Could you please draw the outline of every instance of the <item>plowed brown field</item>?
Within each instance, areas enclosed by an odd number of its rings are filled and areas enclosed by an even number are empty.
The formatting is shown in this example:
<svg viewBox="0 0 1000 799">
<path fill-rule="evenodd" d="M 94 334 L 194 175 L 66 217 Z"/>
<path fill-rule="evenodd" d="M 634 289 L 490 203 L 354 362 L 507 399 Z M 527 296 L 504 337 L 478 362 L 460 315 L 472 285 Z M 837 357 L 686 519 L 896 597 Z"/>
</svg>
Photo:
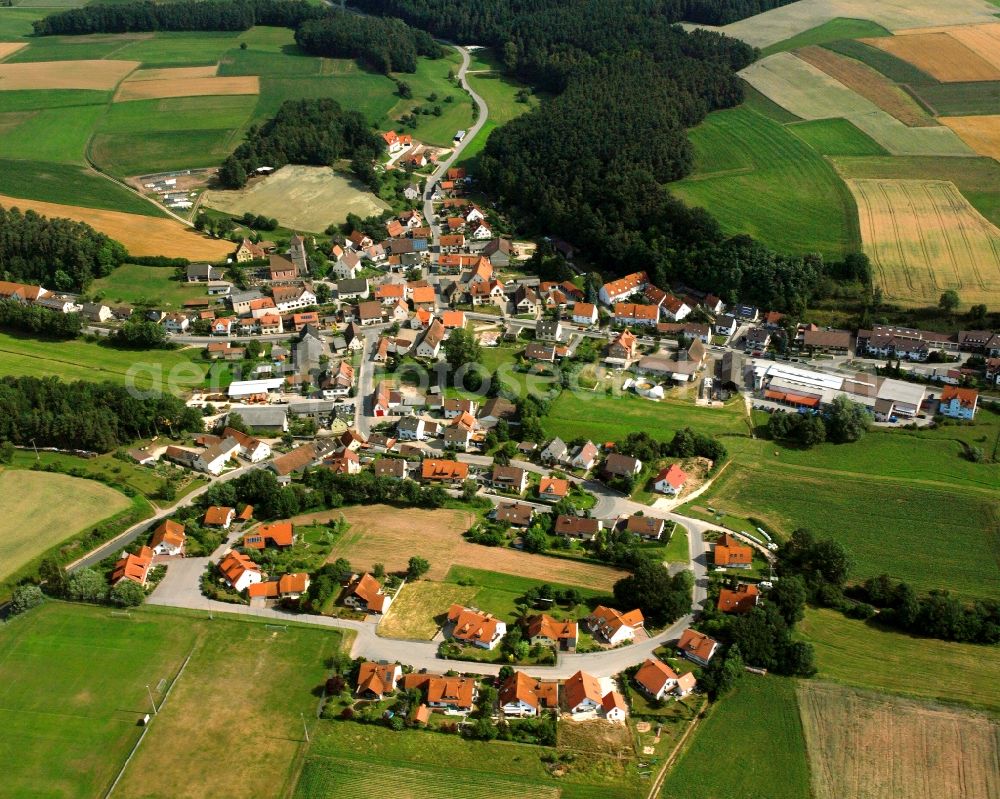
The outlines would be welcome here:
<svg viewBox="0 0 1000 799">
<path fill-rule="evenodd" d="M 177 97 L 201 96 L 242 95 L 259 94 L 259 78 L 255 76 L 237 76 L 233 77 L 203 77 L 178 79 L 132 80 L 121 83 L 114 101 L 158 99 Z"/>
<path fill-rule="evenodd" d="M 107 90 L 115 88 L 122 79 L 138 66 L 140 62 L 109 60 L 80 60 L 70 61 L 16 63 L 0 63 L 0 90 L 90 89 Z"/>
<path fill-rule="evenodd" d="M 936 32 L 859 40 L 867 44 L 877 47 L 910 63 L 942 82 L 967 82 L 1000 80 L 1000 67 L 991 63 L 948 33 Z"/>
</svg>

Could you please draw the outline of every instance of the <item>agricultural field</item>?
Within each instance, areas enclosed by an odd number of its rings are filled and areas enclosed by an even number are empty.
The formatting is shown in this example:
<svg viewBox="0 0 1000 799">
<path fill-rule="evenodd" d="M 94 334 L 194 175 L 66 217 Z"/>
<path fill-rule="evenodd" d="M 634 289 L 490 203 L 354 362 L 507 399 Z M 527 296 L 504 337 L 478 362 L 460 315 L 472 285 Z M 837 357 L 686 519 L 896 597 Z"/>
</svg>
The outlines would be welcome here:
<svg viewBox="0 0 1000 799">
<path fill-rule="evenodd" d="M 963 491 L 945 484 L 934 486 L 818 469 L 752 468 L 736 462 L 697 501 L 734 516 L 759 518 L 784 535 L 805 526 L 819 536 L 831 536 L 842 542 L 854 560 L 851 579 L 860 580 L 886 572 L 922 591 L 945 588 L 964 598 L 1000 598 L 1000 571 L 994 555 L 1000 542 L 1000 516 L 988 492 Z M 963 508 L 962 518 L 951 518 L 941 511 L 960 500 Z"/>
<path fill-rule="evenodd" d="M 942 117 L 941 122 L 956 132 L 962 140 L 978 154 L 1000 160 L 1000 115 L 973 116 Z"/>
<path fill-rule="evenodd" d="M 995 689 L 1000 675 L 1000 663 L 993 648 L 980 645 L 940 641 L 883 629 L 873 624 L 847 618 L 837 611 L 826 609 L 807 609 L 804 620 L 796 627 L 796 634 L 813 646 L 819 678 L 871 690 L 901 694 L 923 699 L 962 704 L 983 709 L 995 714 L 1000 710 L 1000 700 Z"/>
<path fill-rule="evenodd" d="M 836 799 L 847 796 L 899 797 L 903 799 L 938 799 L 942 797 L 972 799 L 1000 794 L 1000 776 L 995 765 L 1000 761 L 1000 732 L 995 721 L 983 715 L 805 680 L 799 684 L 798 698 L 812 773 L 813 792 L 816 799 Z"/>
<path fill-rule="evenodd" d="M 888 300 L 904 305 L 932 305 L 944 289 L 955 289 L 965 303 L 989 302 L 1000 288 L 1000 230 L 977 212 L 952 183 L 939 181 L 849 180 L 848 185 L 857 202 L 863 244 Z"/>
<path fill-rule="evenodd" d="M 4 579 L 35 558 L 80 531 L 129 507 L 132 502 L 125 495 L 97 481 L 51 473 L 9 469 L 0 471 L 0 515 L 5 521 L 7 530 L 0 540 L 0 580 Z"/>
<path fill-rule="evenodd" d="M 40 377 L 55 376 L 67 381 L 80 380 L 104 380 L 121 384 L 134 383 L 139 389 L 157 385 L 172 393 L 179 393 L 201 384 L 207 366 L 200 361 L 200 350 L 125 351 L 82 340 L 68 341 L 44 341 L 0 332 L 0 376 L 12 375 Z"/>
<path fill-rule="evenodd" d="M 222 764 L 238 765 L 239 771 L 259 796 L 280 796 L 291 787 L 296 759 L 303 745 L 302 713 L 308 719 L 315 711 L 317 701 L 311 691 L 325 679 L 324 662 L 340 648 L 343 634 L 329 629 L 291 626 L 284 630 L 256 622 L 233 619 L 199 620 L 170 618 L 170 623 L 190 626 L 199 634 L 190 661 L 114 793 L 122 797 L 196 797 L 225 795 L 232 785 L 232 771 Z"/>
<path fill-rule="evenodd" d="M 625 573 L 611 567 L 527 553 L 505 548 L 493 548 L 470 543 L 461 537 L 476 518 L 470 511 L 448 509 L 424 510 L 410 508 L 398 509 L 383 505 L 350 507 L 293 518 L 295 524 L 322 522 L 343 517 L 352 527 L 333 547 L 328 558 L 330 562 L 342 557 L 361 569 L 380 561 L 389 572 L 406 570 L 408 559 L 415 554 L 426 558 L 430 564 L 427 580 L 445 582 L 453 565 L 490 570 L 533 580 L 587 587 L 597 590 L 609 590 Z M 414 539 L 414 530 L 420 530 L 420 538 Z"/>
<path fill-rule="evenodd" d="M 444 622 L 443 618 L 451 604 L 471 604 L 477 588 L 470 586 L 460 586 L 456 584 L 425 581 L 410 582 L 401 590 L 385 616 L 379 623 L 379 634 L 384 637 L 393 638 L 431 640 Z"/>
<path fill-rule="evenodd" d="M 774 53 L 790 51 L 800 48 L 825 44 L 829 42 L 866 36 L 873 37 L 888 35 L 890 32 L 880 25 L 865 19 L 838 17 L 762 48 L 762 56 L 768 56 Z"/>
<path fill-rule="evenodd" d="M 649 785 L 637 779 L 632 757 L 624 760 L 576 757 L 571 763 L 559 763 L 565 773 L 556 778 L 540 758 L 559 754 L 557 749 L 514 743 L 489 743 L 464 739 L 457 736 L 413 730 L 397 732 L 378 726 L 336 721 L 321 722 L 312 733 L 312 739 L 295 792 L 294 799 L 318 799 L 333 796 L 366 795 L 380 792 L 388 783 L 399 796 L 409 799 L 471 799 L 483 796 L 484 785 L 489 785 L 489 795 L 500 799 L 640 799 L 648 793 Z"/>
<path fill-rule="evenodd" d="M 321 232 L 331 224 L 344 222 L 350 212 L 363 218 L 379 214 L 390 207 L 353 178 L 326 167 L 288 166 L 281 168 L 265 179 L 252 182 L 247 188 L 232 191 L 212 190 L 204 195 L 203 201 L 206 206 L 237 216 L 247 212 L 277 218 L 285 225 L 298 230 Z"/>
<path fill-rule="evenodd" d="M 720 703 L 711 709 L 695 731 L 691 742 L 667 775 L 661 794 L 662 799 L 716 799 L 720 797 L 738 797 L 765 796 L 769 799 L 803 799 L 810 796 L 808 762 L 797 702 L 794 681 L 773 676 L 763 677 L 746 674 Z"/>
<path fill-rule="evenodd" d="M 695 168 L 689 178 L 669 184 L 670 191 L 690 204 L 708 208 L 728 233 L 749 233 L 779 251 L 798 253 L 820 251 L 826 258 L 835 260 L 857 247 L 856 214 L 852 198 L 830 165 L 814 150 L 778 123 L 746 107 L 712 113 L 689 133 L 695 152 Z"/>
<path fill-rule="evenodd" d="M 166 310 L 180 310 L 186 300 L 205 298 L 205 285 L 190 284 L 176 276 L 173 268 L 156 267 L 131 264 L 124 264 L 116 269 L 109 275 L 94 281 L 89 288 L 90 294 L 101 294 L 104 302 L 114 304 L 142 305 L 155 303 L 157 307 Z"/>
<path fill-rule="evenodd" d="M 877 47 L 905 61 L 942 82 L 989 81 L 1000 80 L 1000 65 L 991 62 L 946 32 L 916 33 L 889 37 L 864 39 L 864 43 Z"/>
<path fill-rule="evenodd" d="M 50 602 L 0 628 L 0 713 L 6 733 L 0 741 L 0 765 L 4 773 L 4 792 L 12 796 L 37 795 L 41 784 L 50 796 L 89 798 L 105 794 L 140 734 L 137 719 L 151 710 L 146 685 L 150 685 L 158 702 L 163 698 L 160 681 L 172 681 L 197 636 L 193 626 L 170 616 L 135 610 L 130 618 L 112 617 L 108 608 Z"/>
<path fill-rule="evenodd" d="M 830 119 L 804 121 L 786 125 L 786 129 L 823 156 L 869 156 L 888 155 L 887 151 L 871 138 L 846 119 L 834 118 Z"/>
</svg>

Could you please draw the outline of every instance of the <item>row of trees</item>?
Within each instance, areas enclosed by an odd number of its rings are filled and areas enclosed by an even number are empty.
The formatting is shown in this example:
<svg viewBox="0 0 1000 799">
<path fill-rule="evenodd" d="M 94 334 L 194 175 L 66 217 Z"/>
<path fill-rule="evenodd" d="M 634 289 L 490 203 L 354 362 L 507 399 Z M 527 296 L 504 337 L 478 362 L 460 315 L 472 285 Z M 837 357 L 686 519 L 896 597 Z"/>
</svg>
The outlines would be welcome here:
<svg viewBox="0 0 1000 799">
<path fill-rule="evenodd" d="M 65 314 L 32 304 L 25 304 L 11 300 L 0 300 L 0 328 L 16 330 L 55 339 L 74 339 L 82 332 L 82 319 L 80 314 L 76 313 Z"/>
<path fill-rule="evenodd" d="M 0 442 L 9 441 L 18 445 L 73 447 L 100 452 L 106 452 L 158 431 L 170 431 L 175 434 L 203 429 L 200 412 L 186 407 L 182 400 L 168 395 L 145 398 L 136 397 L 124 387 L 107 383 L 79 382 L 66 383 L 55 378 L 5 377 L 0 380 Z"/>
<path fill-rule="evenodd" d="M 364 117 L 358 111 L 344 111 L 336 101 L 328 98 L 285 101 L 276 116 L 260 127 L 253 126 L 248 130 L 245 140 L 223 164 L 219 173 L 219 181 L 228 188 L 241 188 L 256 169 L 265 166 L 277 169 L 289 163 L 323 166 L 331 165 L 341 159 L 373 159 L 385 146 L 371 129 Z"/>
<path fill-rule="evenodd" d="M 391 72 L 416 72 L 419 55 L 438 59 L 442 54 L 442 49 L 427 32 L 413 28 L 398 19 L 363 16 L 352 13 L 338 11 L 324 17 L 304 22 L 295 33 L 296 42 L 305 52 L 319 56 L 337 58 L 357 58 L 374 70 L 387 75 Z"/>
<path fill-rule="evenodd" d="M 792 441 L 807 448 L 826 441 L 837 443 L 850 443 L 860 440 L 871 426 L 872 417 L 864 406 L 844 396 L 839 396 L 831 404 L 828 410 L 822 414 L 810 414 L 789 413 L 782 410 L 773 411 L 767 423 L 767 433 L 772 440 L 783 440 Z"/>
<path fill-rule="evenodd" d="M 157 3 L 150 0 L 135 2 L 101 4 L 71 9 L 53 14 L 32 23 L 35 35 L 78 35 L 98 33 L 120 33 L 140 31 L 242 31 L 257 25 L 296 28 L 305 20 L 323 16 L 327 11 L 304 0 L 182 0 L 170 3 Z"/>
<path fill-rule="evenodd" d="M 17 208 L 5 209 L 0 206 L 0 279 L 39 284 L 62 291 L 84 290 L 93 279 L 105 276 L 126 260 L 127 252 L 122 245 L 84 223 L 62 218 L 48 218 L 29 210 L 23 213 Z"/>
</svg>

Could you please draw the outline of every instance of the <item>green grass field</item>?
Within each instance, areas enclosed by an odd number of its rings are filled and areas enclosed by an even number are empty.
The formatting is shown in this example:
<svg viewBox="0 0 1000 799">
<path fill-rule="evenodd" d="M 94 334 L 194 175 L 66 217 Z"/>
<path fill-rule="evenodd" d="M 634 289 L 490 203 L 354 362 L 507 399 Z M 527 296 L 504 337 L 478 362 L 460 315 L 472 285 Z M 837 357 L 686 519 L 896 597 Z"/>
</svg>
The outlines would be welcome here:
<svg viewBox="0 0 1000 799">
<path fill-rule="evenodd" d="M 669 190 L 688 203 L 709 209 L 728 233 L 749 233 L 779 251 L 793 253 L 819 252 L 832 260 L 860 247 L 855 206 L 845 186 L 828 162 L 815 150 L 776 122 L 746 107 L 711 113 L 703 123 L 688 132 L 696 154 L 692 176 L 669 185 Z"/>
<path fill-rule="evenodd" d="M 818 535 L 834 537 L 845 545 L 855 562 L 851 577 L 858 580 L 886 572 L 921 591 L 944 587 L 965 598 L 1000 598 L 1000 573 L 995 555 L 1000 544 L 1000 516 L 989 494 L 961 490 L 947 485 L 931 486 L 838 473 L 819 468 L 812 470 L 747 467 L 734 463 L 697 502 L 739 516 L 760 518 L 787 536 L 797 527 L 807 527 Z M 949 512 L 959 506 L 960 513 Z"/>
<path fill-rule="evenodd" d="M 565 765 L 566 775 L 557 778 L 550 775 L 540 757 L 556 754 L 556 749 L 513 743 L 486 743 L 444 734 L 410 730 L 395 732 L 383 727 L 347 722 L 322 722 L 315 731 L 295 793 L 295 799 L 315 799 L 377 793 L 390 783 L 397 794 L 415 799 L 473 799 L 487 795 L 501 799 L 635 799 L 646 796 L 649 784 L 640 781 L 631 762 L 596 756 L 576 758 Z"/>
<path fill-rule="evenodd" d="M 104 107 L 99 105 L 83 105 L 24 112 L 20 112 L 21 122 L 9 127 L 3 124 L 3 117 L 10 118 L 10 114 L 0 115 L 0 124 L 3 128 L 0 138 L 0 148 L 5 158 L 34 160 L 55 163 L 78 164 L 83 161 L 91 130 L 104 113 Z"/>
<path fill-rule="evenodd" d="M 938 84 L 936 79 L 909 63 L 879 48 L 849 38 L 823 43 L 826 48 L 863 62 L 896 83 L 911 85 Z"/>
<path fill-rule="evenodd" d="M 712 709 L 694 734 L 693 740 L 667 775 L 661 794 L 662 799 L 720 799 L 724 797 L 767 797 L 771 799 L 807 799 L 811 796 L 809 771 L 804 737 L 800 721 L 794 681 L 776 676 L 762 677 L 746 674 L 731 693 Z"/>
<path fill-rule="evenodd" d="M 798 634 L 813 645 L 819 677 L 861 687 L 924 698 L 961 703 L 983 708 L 994 713 L 1000 712 L 1000 698 L 995 689 L 1000 677 L 1000 660 L 996 656 L 995 648 L 913 637 L 845 617 L 836 611 L 820 609 L 807 611 L 805 619 L 797 627 Z"/>
<path fill-rule="evenodd" d="M 114 60 L 140 61 L 143 67 L 175 67 L 209 65 L 217 63 L 222 56 L 231 49 L 239 46 L 237 32 L 156 32 L 152 37 L 139 39 L 115 51 L 112 56 Z"/>
<path fill-rule="evenodd" d="M 786 129 L 799 138 L 823 156 L 870 156 L 889 155 L 884 148 L 846 119 L 838 118 L 833 119 L 806 121 L 787 125 Z"/>
<path fill-rule="evenodd" d="M 516 95 L 521 86 L 495 72 L 478 74 L 468 74 L 467 79 L 471 88 L 484 99 L 489 110 L 489 118 L 477 134 L 466 146 L 458 162 L 468 165 L 473 162 L 485 146 L 491 132 L 501 126 L 538 106 L 538 99 L 532 95 L 525 104 L 517 101 Z"/>
<path fill-rule="evenodd" d="M 82 340 L 64 342 L 42 341 L 0 332 L 0 376 L 10 375 L 43 377 L 54 376 L 67 380 L 105 380 L 126 385 L 132 379 L 137 387 L 147 388 L 155 383 L 174 393 L 181 392 L 201 383 L 207 366 L 200 361 L 200 349 L 182 350 L 131 351 L 119 350 Z"/>
<path fill-rule="evenodd" d="M 761 54 L 765 56 L 778 52 L 794 50 L 809 45 L 817 45 L 844 39 L 853 39 L 867 37 L 871 38 L 891 35 L 890 31 L 875 23 L 868 20 L 847 18 L 836 18 L 796 35 L 788 39 L 778 42 L 762 49 Z"/>
<path fill-rule="evenodd" d="M 172 268 L 155 267 L 130 264 L 125 264 L 116 269 L 108 276 L 94 281 L 90 288 L 91 293 L 101 293 L 105 302 L 111 303 L 142 304 L 146 302 L 153 302 L 164 309 L 179 309 L 186 300 L 204 298 L 204 287 L 199 288 L 177 278 Z"/>
<path fill-rule="evenodd" d="M 0 470 L 0 514 L 9 528 L 0 540 L 0 580 L 4 579 L 52 547 L 101 520 L 127 509 L 131 503 L 125 495 L 97 481 L 49 473 L 18 470 Z"/>
</svg>

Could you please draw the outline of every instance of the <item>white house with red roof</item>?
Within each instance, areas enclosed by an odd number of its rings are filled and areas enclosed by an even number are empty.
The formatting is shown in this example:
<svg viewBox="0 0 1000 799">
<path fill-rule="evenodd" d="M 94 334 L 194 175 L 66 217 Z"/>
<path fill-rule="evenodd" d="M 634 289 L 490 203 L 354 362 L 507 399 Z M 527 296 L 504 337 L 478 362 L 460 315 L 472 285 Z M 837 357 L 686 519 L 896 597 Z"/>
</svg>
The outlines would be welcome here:
<svg viewBox="0 0 1000 799">
<path fill-rule="evenodd" d="M 689 477 L 687 473 L 682 470 L 678 464 L 674 463 L 660 471 L 657 475 L 654 482 L 654 489 L 656 492 L 674 496 L 678 495 L 683 489 Z"/>
</svg>

